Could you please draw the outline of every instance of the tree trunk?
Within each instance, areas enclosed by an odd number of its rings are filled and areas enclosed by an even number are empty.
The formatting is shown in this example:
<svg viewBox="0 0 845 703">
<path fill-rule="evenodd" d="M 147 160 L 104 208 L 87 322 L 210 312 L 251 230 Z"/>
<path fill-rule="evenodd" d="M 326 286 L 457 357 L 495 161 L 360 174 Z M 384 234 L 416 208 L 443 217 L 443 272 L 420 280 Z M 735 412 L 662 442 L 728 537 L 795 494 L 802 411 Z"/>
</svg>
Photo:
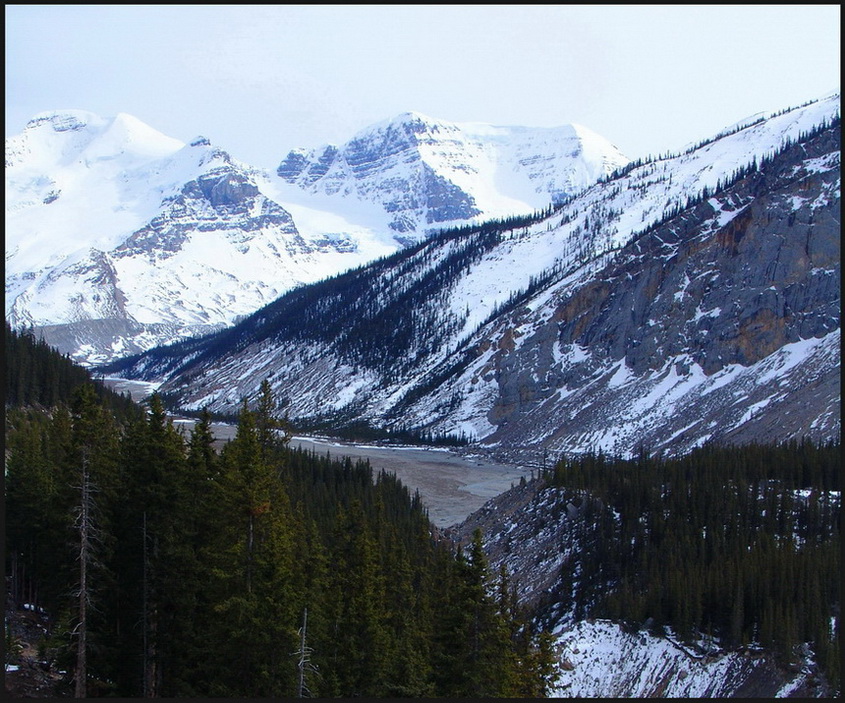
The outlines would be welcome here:
<svg viewBox="0 0 845 703">
<path fill-rule="evenodd" d="M 75 698 L 87 698 L 87 632 L 88 578 L 87 567 L 91 557 L 90 548 L 91 493 L 90 489 L 87 458 L 83 457 L 82 486 L 82 492 L 79 521 L 80 541 L 79 561 L 80 565 L 80 581 L 78 601 L 79 617 L 78 629 L 77 658 L 75 682 Z"/>
<path fill-rule="evenodd" d="M 304 693 L 305 685 L 304 677 L 305 673 L 305 669 L 308 662 L 306 643 L 307 613 L 307 608 L 305 608 L 303 616 L 303 625 L 301 630 L 300 657 L 298 664 L 299 670 L 299 677 L 297 698 L 302 698 Z"/>
</svg>

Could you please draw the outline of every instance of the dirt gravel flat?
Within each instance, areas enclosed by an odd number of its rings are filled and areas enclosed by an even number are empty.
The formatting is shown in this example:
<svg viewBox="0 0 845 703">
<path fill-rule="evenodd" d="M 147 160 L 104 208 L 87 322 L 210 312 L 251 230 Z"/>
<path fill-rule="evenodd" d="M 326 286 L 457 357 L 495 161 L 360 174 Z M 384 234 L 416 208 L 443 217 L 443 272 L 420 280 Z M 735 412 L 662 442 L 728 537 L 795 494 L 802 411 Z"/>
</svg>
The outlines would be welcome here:
<svg viewBox="0 0 845 703">
<path fill-rule="evenodd" d="M 462 456 L 448 450 L 422 447 L 399 448 L 337 442 L 327 438 L 297 437 L 291 441 L 292 446 L 300 446 L 324 454 L 328 451 L 334 456 L 349 456 L 354 459 L 369 459 L 375 474 L 383 469 L 396 475 L 412 492 L 418 490 L 433 523 L 439 527 L 448 527 L 463 521 L 466 517 L 478 509 L 489 499 L 507 490 L 523 476 L 529 476 L 530 468 L 497 463 L 478 457 Z M 120 378 L 106 378 L 106 383 L 118 392 L 129 392 L 135 400 L 141 401 L 152 392 L 154 385 Z M 218 448 L 234 437 L 236 429 L 234 425 L 214 424 L 212 428 Z M 193 424 L 191 419 L 173 418 L 177 427 L 182 427 L 187 437 Z"/>
<path fill-rule="evenodd" d="M 457 455 L 447 450 L 428 448 L 394 448 L 336 443 L 328 440 L 308 438 L 294 438 L 291 445 L 312 448 L 321 455 L 327 451 L 334 455 L 369 459 L 375 474 L 383 469 L 396 475 L 411 491 L 418 490 L 433 523 L 439 527 L 447 527 L 462 521 L 491 498 L 507 490 L 523 476 L 529 476 L 530 470 Z"/>
<path fill-rule="evenodd" d="M 412 493 L 417 490 L 428 510 L 431 521 L 438 527 L 448 527 L 461 522 L 491 498 L 507 490 L 523 476 L 529 477 L 530 469 L 497 463 L 481 458 L 464 457 L 445 449 L 421 447 L 388 447 L 340 442 L 331 439 L 310 437 L 293 437 L 291 446 L 312 450 L 321 455 L 327 452 L 336 457 L 348 456 L 354 459 L 369 459 L 374 475 L 383 469 L 396 475 Z M 234 437 L 237 428 L 233 425 L 213 424 L 212 429 L 219 447 Z M 189 433 L 193 420 L 176 418 L 175 423 Z"/>
</svg>

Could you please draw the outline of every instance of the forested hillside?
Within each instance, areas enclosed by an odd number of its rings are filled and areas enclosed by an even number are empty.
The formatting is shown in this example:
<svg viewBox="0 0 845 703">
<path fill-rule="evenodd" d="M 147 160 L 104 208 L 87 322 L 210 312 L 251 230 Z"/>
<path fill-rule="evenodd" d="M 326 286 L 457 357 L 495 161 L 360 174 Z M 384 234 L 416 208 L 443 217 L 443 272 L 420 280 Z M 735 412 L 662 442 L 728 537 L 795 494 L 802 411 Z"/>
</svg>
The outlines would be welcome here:
<svg viewBox="0 0 845 703">
<path fill-rule="evenodd" d="M 187 438 L 167 419 L 158 396 L 151 397 L 148 412 L 118 416 L 98 399 L 91 383 L 73 389 L 71 401 L 39 406 L 6 404 L 6 570 L 12 603 L 49 613 L 51 625 L 39 647 L 45 667 L 67 673 L 61 692 L 67 695 L 268 697 L 273 696 L 542 696 L 553 682 L 555 668 L 547 634 L 533 633 L 522 619 L 503 579 L 498 588 L 482 550 L 479 534 L 464 554 L 438 538 L 419 499 L 390 474 L 374 476 L 370 465 L 291 450 L 268 384 L 254 408 L 242 405 L 236 437 L 216 454 L 207 413 Z M 19 356 L 34 368 L 49 357 L 31 340 L 17 340 Z"/>
<path fill-rule="evenodd" d="M 637 461 L 622 462 L 593 457 L 563 462 L 556 467 L 552 483 L 573 491 L 587 491 L 598 500 L 589 502 L 584 522 L 590 531 L 593 550 L 589 559 L 578 558 L 581 577 L 571 592 L 576 613 L 593 601 L 604 616 L 641 623 L 650 619 L 656 628 L 667 624 L 687 641 L 708 632 L 730 647 L 754 643 L 778 651 L 787 662 L 798 655 L 797 648 L 807 641 L 834 681 L 838 680 L 841 572 L 840 493 L 841 449 L 839 443 L 818 447 L 809 442 L 791 443 L 779 447 L 705 448 L 679 459 L 661 460 L 643 453 Z"/>
<path fill-rule="evenodd" d="M 5 327 L 5 406 L 36 406 L 47 408 L 69 402 L 75 389 L 92 382 L 97 397 L 110 408 L 122 416 L 140 413 L 140 409 L 131 402 L 128 397 L 115 393 L 94 379 L 89 371 L 73 363 L 68 356 L 60 353 L 30 331 L 13 330 L 7 321 Z"/>
<path fill-rule="evenodd" d="M 465 540 L 477 529 L 485 531 L 485 549 L 494 567 L 505 566 L 514 576 L 521 602 L 528 604 L 549 629 L 560 631 L 594 617 L 622 623 L 628 632 L 648 630 L 662 636 L 668 633 L 700 658 L 739 652 L 747 656 L 772 658 L 784 672 L 797 672 L 813 661 L 834 691 L 839 689 L 841 645 L 841 445 L 838 441 L 820 445 L 807 440 L 776 445 L 703 446 L 682 457 L 666 458 L 643 450 L 632 460 L 596 453 L 563 459 L 534 484 L 518 487 L 494 500 L 455 530 Z M 730 690 L 742 681 L 713 682 L 714 690 Z M 635 672 L 630 671 L 631 684 L 618 695 L 636 695 Z"/>
</svg>

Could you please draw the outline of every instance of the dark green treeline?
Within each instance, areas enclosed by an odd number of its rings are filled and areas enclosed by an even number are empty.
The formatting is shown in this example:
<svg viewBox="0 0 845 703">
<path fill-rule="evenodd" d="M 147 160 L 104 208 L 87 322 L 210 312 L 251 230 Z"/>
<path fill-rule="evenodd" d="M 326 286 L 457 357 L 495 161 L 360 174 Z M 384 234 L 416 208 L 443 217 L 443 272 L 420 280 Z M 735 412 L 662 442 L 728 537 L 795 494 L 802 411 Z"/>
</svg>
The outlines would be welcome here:
<svg viewBox="0 0 845 703">
<path fill-rule="evenodd" d="M 740 447 L 705 446 L 677 459 L 662 459 L 643 452 L 634 460 L 613 459 L 599 454 L 561 461 L 548 479 L 584 510 L 579 524 L 582 552 L 563 568 L 560 590 L 554 597 L 573 610 L 575 617 L 592 616 L 624 620 L 641 627 L 646 622 L 659 632 L 666 626 L 688 641 L 710 634 L 724 647 L 760 646 L 778 653 L 784 662 L 795 662 L 806 642 L 836 689 L 840 678 L 841 563 L 840 514 L 841 443 L 818 444 L 792 441 L 778 446 L 751 445 Z"/>
<path fill-rule="evenodd" d="M 68 403 L 75 389 L 87 383 L 93 383 L 95 392 L 100 401 L 121 417 L 141 414 L 141 409 L 126 396 L 112 392 L 101 383 L 95 381 L 87 370 L 71 362 L 69 358 L 48 345 L 43 339 L 37 339 L 31 331 L 15 331 L 6 321 L 4 339 L 5 391 L 5 403 L 6 407 L 27 406 L 53 407 L 59 403 Z"/>
<path fill-rule="evenodd" d="M 68 676 L 67 692 L 73 691 L 73 675 L 82 670 L 88 695 L 189 697 L 354 696 L 542 696 L 555 674 L 548 636 L 532 634 L 518 612 L 505 575 L 489 575 L 479 536 L 465 554 L 438 540 L 420 500 L 390 474 L 374 476 L 369 464 L 291 450 L 267 383 L 253 405 L 242 404 L 236 437 L 217 454 L 206 414 L 187 437 L 175 429 L 155 395 L 146 414 L 119 418 L 98 399 L 91 384 L 81 385 L 51 408 L 7 405 L 6 554 L 13 600 L 42 606 L 55 620 L 42 648 Z M 84 651 L 78 648 L 83 619 L 86 638 Z"/>
</svg>

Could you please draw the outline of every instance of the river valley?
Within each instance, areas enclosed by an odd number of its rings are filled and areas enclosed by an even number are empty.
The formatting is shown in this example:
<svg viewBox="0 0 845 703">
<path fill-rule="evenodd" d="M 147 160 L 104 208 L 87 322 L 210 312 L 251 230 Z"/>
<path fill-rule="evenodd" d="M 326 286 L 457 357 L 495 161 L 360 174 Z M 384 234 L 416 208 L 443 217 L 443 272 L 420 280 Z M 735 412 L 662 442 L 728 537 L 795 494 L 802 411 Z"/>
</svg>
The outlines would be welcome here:
<svg viewBox="0 0 845 703">
<path fill-rule="evenodd" d="M 348 456 L 354 459 L 368 459 L 375 474 L 383 469 L 396 475 L 411 492 L 418 491 L 429 512 L 430 519 L 438 527 L 448 527 L 461 522 L 491 498 L 507 490 L 523 476 L 529 477 L 530 468 L 492 462 L 481 457 L 462 455 L 447 449 L 415 446 L 409 447 L 381 446 L 343 442 L 328 437 L 294 436 L 290 446 L 305 448 L 321 454 L 328 452 L 333 456 Z M 136 402 L 145 399 L 155 388 L 151 384 L 115 378 L 107 378 L 103 381 L 115 391 L 122 393 L 129 392 Z M 213 423 L 212 430 L 220 446 L 234 437 L 236 428 L 233 424 Z M 173 417 L 174 424 L 188 435 L 193 424 L 190 418 Z"/>
</svg>

